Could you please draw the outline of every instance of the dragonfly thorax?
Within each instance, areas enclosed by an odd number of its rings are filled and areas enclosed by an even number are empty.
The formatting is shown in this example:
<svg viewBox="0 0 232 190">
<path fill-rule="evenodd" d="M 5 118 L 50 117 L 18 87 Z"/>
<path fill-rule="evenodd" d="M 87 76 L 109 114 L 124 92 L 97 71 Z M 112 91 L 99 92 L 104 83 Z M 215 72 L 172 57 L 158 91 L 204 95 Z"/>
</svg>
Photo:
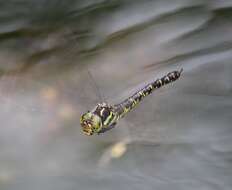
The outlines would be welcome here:
<svg viewBox="0 0 232 190">
<path fill-rule="evenodd" d="M 114 107 L 104 102 L 102 103 L 98 103 L 96 107 L 91 111 L 86 112 L 88 113 L 83 114 L 80 120 L 81 125 L 83 132 L 87 135 L 92 135 L 95 133 L 99 134 L 100 133 L 108 128 L 113 124 L 115 124 L 118 119 L 119 118 L 117 113 L 115 111 Z"/>
</svg>

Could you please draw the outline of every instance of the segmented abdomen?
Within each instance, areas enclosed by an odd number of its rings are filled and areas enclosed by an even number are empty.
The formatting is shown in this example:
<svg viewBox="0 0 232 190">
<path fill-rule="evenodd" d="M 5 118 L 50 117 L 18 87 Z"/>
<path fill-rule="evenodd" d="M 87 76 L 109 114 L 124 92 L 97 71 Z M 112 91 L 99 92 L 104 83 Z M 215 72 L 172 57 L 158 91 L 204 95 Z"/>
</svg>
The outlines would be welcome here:
<svg viewBox="0 0 232 190">
<path fill-rule="evenodd" d="M 127 113 L 131 110 L 145 97 L 153 92 L 154 90 L 159 88 L 176 80 L 180 77 L 180 75 L 183 70 L 182 68 L 180 71 L 174 71 L 169 73 L 163 77 L 152 82 L 147 85 L 142 89 L 137 92 L 119 104 L 115 105 L 114 106 L 115 110 L 119 116 L 119 118 L 121 118 Z"/>
</svg>

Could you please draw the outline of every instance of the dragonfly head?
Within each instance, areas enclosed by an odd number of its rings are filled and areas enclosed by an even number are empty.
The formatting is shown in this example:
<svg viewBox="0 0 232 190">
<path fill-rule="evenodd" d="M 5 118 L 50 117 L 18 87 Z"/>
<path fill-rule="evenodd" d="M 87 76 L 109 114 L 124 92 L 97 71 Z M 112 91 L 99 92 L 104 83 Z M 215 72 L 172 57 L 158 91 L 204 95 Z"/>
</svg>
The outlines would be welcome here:
<svg viewBox="0 0 232 190">
<path fill-rule="evenodd" d="M 89 111 L 85 113 L 81 116 L 80 121 L 81 126 L 83 133 L 89 136 L 93 135 L 93 134 L 98 132 L 102 129 L 102 125 L 101 118 L 97 115 Z"/>
</svg>

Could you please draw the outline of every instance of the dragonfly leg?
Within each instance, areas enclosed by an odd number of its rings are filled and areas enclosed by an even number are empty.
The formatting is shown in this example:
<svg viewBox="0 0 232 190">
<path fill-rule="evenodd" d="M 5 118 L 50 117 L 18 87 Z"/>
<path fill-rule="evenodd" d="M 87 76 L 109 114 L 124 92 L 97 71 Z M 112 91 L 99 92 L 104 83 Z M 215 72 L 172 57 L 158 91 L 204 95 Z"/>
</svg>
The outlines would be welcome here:
<svg viewBox="0 0 232 190">
<path fill-rule="evenodd" d="M 103 127 L 101 131 L 98 132 L 98 135 L 102 133 L 104 133 L 109 130 L 115 127 L 116 123 L 117 122 L 114 123 L 109 126 L 105 128 Z"/>
</svg>

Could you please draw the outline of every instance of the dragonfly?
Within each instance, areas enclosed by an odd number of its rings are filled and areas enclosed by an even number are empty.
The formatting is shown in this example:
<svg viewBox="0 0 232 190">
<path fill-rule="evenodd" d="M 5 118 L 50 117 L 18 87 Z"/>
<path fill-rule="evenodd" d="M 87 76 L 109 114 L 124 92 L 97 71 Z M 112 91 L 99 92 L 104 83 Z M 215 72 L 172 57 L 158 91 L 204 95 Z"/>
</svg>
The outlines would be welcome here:
<svg viewBox="0 0 232 190">
<path fill-rule="evenodd" d="M 90 111 L 88 111 L 81 116 L 80 121 L 81 128 L 84 134 L 88 136 L 92 136 L 91 135 L 104 133 L 114 128 L 119 120 L 124 117 L 124 116 L 138 105 L 143 99 L 145 97 L 152 93 L 153 91 L 162 87 L 163 86 L 173 82 L 180 78 L 182 71 L 183 73 L 183 68 L 178 71 L 179 70 L 177 70 L 170 72 L 161 78 L 158 79 L 146 85 L 140 90 L 135 93 L 131 96 L 120 103 L 118 104 L 112 105 L 105 102 L 99 103 Z"/>
</svg>

